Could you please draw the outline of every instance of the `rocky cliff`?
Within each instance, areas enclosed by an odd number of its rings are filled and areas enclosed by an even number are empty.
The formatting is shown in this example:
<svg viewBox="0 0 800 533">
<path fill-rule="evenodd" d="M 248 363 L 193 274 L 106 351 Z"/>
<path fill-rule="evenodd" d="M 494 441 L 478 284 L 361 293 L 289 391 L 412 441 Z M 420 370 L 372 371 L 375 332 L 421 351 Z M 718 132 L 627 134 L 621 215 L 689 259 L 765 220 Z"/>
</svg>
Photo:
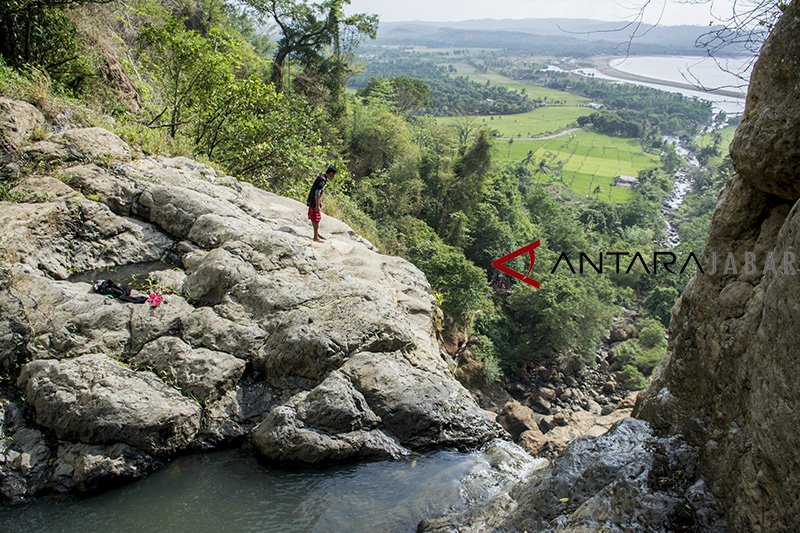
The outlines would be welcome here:
<svg viewBox="0 0 800 533">
<path fill-rule="evenodd" d="M 627 417 L 605 435 L 580 439 L 572 443 L 561 455 L 545 468 L 537 470 L 525 480 L 504 491 L 488 502 L 473 507 L 464 512 L 421 522 L 419 532 L 438 533 L 517 531 L 522 532 L 671 531 L 725 531 L 725 524 L 717 509 L 715 501 L 702 480 L 695 481 L 698 449 L 690 445 L 680 436 L 658 437 L 647 423 Z"/>
<path fill-rule="evenodd" d="M 736 174 L 720 194 L 701 261 L 708 266 L 717 255 L 718 271 L 695 275 L 673 311 L 668 359 L 647 393 L 640 396 L 635 414 L 653 423 L 659 430 L 684 434 L 688 441 L 702 447 L 701 470 L 715 494 L 723 500 L 733 530 L 795 531 L 800 517 L 800 377 L 797 370 L 800 359 L 800 279 L 797 272 L 800 243 L 800 113 L 797 103 L 800 96 L 800 6 L 796 0 L 789 5 L 763 49 L 752 76 L 744 117 L 730 148 Z"/>
<path fill-rule="evenodd" d="M 72 129 L 55 133 L 38 110 L 25 103 L 0 98 L 0 128 L 6 171 L 23 176 L 0 204 L 0 438 L 0 493 L 11 500 L 48 490 L 90 489 L 120 480 L 139 477 L 173 454 L 239 442 L 248 437 L 263 456 L 274 461 L 313 463 L 357 458 L 396 457 L 432 446 L 475 446 L 503 432 L 452 375 L 435 337 L 436 308 L 423 273 L 402 259 L 381 255 L 343 223 L 327 217 L 323 225 L 328 242 L 312 245 L 303 204 L 256 189 L 187 158 L 148 158 L 102 128 Z M 91 280 L 110 277 L 123 282 L 137 276 L 139 285 L 166 295 L 159 307 L 121 302 L 92 292 Z"/>
</svg>

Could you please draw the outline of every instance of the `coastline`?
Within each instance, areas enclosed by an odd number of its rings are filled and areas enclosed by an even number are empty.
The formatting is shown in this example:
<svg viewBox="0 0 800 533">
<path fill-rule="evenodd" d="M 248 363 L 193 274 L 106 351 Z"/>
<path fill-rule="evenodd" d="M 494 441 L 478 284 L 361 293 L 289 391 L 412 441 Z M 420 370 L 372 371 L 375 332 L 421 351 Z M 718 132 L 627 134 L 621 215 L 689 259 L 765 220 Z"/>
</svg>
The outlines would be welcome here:
<svg viewBox="0 0 800 533">
<path fill-rule="evenodd" d="M 602 56 L 593 58 L 594 68 L 599 72 L 607 76 L 621 80 L 642 83 L 646 83 L 679 89 L 688 90 L 744 100 L 746 96 L 746 92 L 737 91 L 726 89 L 721 89 L 705 90 L 700 87 L 688 83 L 684 83 L 638 75 L 620 70 L 612 66 L 611 61 L 617 57 Z"/>
</svg>

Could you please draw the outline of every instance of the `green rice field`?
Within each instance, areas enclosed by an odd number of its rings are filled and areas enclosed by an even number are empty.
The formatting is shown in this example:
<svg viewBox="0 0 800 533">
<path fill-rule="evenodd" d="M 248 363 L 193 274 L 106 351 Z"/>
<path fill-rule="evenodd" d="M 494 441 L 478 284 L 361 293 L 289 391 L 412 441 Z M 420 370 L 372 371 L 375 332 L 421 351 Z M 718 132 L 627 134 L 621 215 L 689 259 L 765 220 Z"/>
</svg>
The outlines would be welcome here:
<svg viewBox="0 0 800 533">
<path fill-rule="evenodd" d="M 473 126 L 489 128 L 496 134 L 495 148 L 497 159 L 501 162 L 520 163 L 531 155 L 529 167 L 539 183 L 563 186 L 580 195 L 595 196 L 617 203 L 625 203 L 632 195 L 629 187 L 611 185 L 617 176 L 637 176 L 639 171 L 660 165 L 658 156 L 643 152 L 638 139 L 616 138 L 582 130 L 571 132 L 565 131 L 576 127 L 576 119 L 596 111 L 586 105 L 590 102 L 588 98 L 511 79 L 494 72 L 481 73 L 469 64 L 454 62 L 455 76 L 462 75 L 476 82 L 494 84 L 525 93 L 534 99 L 546 99 L 547 105 L 526 113 L 510 115 L 476 116 Z M 554 178 L 549 170 L 538 172 L 539 163 L 544 160 L 549 168 L 557 168 L 563 162 L 562 178 Z M 461 118 L 441 117 L 436 119 L 442 125 L 455 125 Z M 566 133 L 555 138 L 535 140 L 531 139 L 560 133 Z M 727 128 L 722 134 L 728 135 Z"/>
<path fill-rule="evenodd" d="M 619 175 L 636 176 L 639 171 L 657 166 L 660 160 L 657 156 L 643 152 L 637 139 L 617 138 L 584 131 L 579 131 L 564 136 L 546 140 L 534 141 L 516 140 L 510 141 L 496 141 L 495 148 L 498 160 L 508 162 L 521 162 L 532 152 L 530 168 L 541 183 L 553 183 L 565 186 L 582 195 L 594 195 L 613 202 L 622 203 L 630 198 L 630 188 L 612 185 L 612 180 Z M 559 162 L 563 163 L 563 181 L 554 181 L 549 172 L 537 173 L 538 164 L 544 159 L 549 167 L 556 167 Z M 601 191 L 595 195 L 594 190 L 599 186 Z"/>
<path fill-rule="evenodd" d="M 496 130 L 499 137 L 530 138 L 555 133 L 575 126 L 575 122 L 578 117 L 590 115 L 594 110 L 587 107 L 546 106 L 538 108 L 526 113 L 507 115 L 475 116 L 475 126 Z M 443 125 L 455 125 L 459 119 L 452 117 L 440 117 L 436 120 Z"/>
<path fill-rule="evenodd" d="M 728 126 L 716 132 L 721 135 L 721 141 L 719 146 L 720 150 L 720 154 L 708 162 L 712 165 L 719 165 L 725 157 L 728 157 L 728 150 L 734 136 L 737 126 Z M 712 134 L 706 134 L 696 138 L 695 143 L 699 149 L 713 145 L 714 140 Z"/>
</svg>

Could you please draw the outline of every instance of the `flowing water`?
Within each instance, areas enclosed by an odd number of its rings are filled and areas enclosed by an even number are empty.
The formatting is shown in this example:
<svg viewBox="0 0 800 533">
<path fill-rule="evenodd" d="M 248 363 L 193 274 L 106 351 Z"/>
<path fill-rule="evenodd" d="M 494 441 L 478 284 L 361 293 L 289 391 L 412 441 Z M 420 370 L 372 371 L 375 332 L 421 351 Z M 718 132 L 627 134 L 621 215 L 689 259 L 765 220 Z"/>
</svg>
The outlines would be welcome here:
<svg viewBox="0 0 800 533">
<path fill-rule="evenodd" d="M 684 158 L 686 164 L 676 172 L 672 191 L 662 208 L 662 215 L 666 224 L 666 239 L 660 244 L 666 248 L 674 248 L 680 244 L 680 238 L 677 226 L 675 222 L 675 217 L 685 198 L 691 188 L 691 181 L 690 174 L 701 165 L 694 154 L 684 147 L 677 138 L 671 137 L 666 137 L 665 141 L 674 145 L 677 153 Z"/>
<path fill-rule="evenodd" d="M 68 496 L 46 497 L 21 505 L 0 507 L 0 530 L 11 532 L 104 532 L 189 531 L 194 533 L 227 531 L 246 532 L 355 532 L 363 531 L 404 532 L 415 531 L 417 522 L 484 499 L 512 479 L 517 479 L 543 461 L 523 457 L 518 451 L 506 452 L 510 445 L 501 443 L 500 454 L 505 467 L 495 468 L 498 451 L 466 453 L 442 451 L 403 461 L 382 461 L 347 465 L 321 469 L 303 468 L 283 469 L 261 465 L 250 452 L 235 450 L 181 457 L 144 480 L 89 497 Z"/>
</svg>

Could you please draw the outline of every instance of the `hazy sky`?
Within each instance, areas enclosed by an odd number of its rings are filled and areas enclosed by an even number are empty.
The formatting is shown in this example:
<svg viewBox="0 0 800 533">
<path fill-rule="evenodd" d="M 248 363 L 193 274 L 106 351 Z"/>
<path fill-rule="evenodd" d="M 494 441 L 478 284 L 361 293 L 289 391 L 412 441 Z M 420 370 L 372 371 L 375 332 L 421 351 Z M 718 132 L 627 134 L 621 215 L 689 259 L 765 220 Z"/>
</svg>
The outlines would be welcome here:
<svg viewBox="0 0 800 533">
<path fill-rule="evenodd" d="M 633 7 L 642 5 L 646 0 L 398 0 L 352 0 L 348 12 L 378 13 L 383 21 L 405 21 L 409 20 L 450 21 L 484 18 L 502 19 L 539 18 L 587 18 L 614 21 L 630 18 L 636 11 Z M 645 13 L 645 22 L 655 22 L 664 9 L 660 24 L 669 25 L 689 24 L 706 25 L 713 20 L 709 4 L 686 4 L 684 0 L 652 0 Z M 729 13 L 732 0 L 714 0 L 714 13 L 720 15 Z"/>
</svg>

